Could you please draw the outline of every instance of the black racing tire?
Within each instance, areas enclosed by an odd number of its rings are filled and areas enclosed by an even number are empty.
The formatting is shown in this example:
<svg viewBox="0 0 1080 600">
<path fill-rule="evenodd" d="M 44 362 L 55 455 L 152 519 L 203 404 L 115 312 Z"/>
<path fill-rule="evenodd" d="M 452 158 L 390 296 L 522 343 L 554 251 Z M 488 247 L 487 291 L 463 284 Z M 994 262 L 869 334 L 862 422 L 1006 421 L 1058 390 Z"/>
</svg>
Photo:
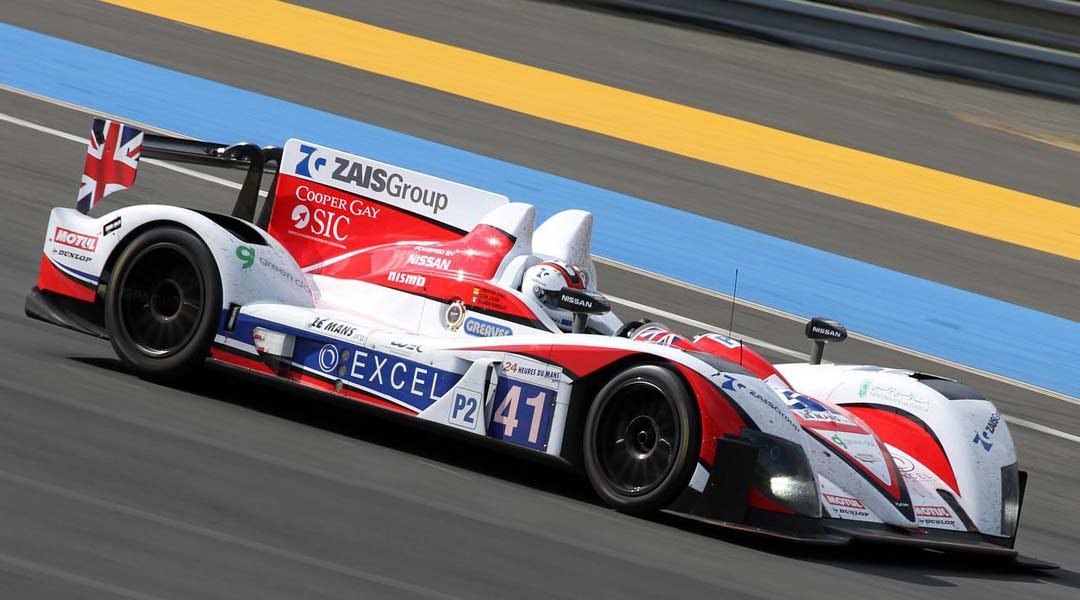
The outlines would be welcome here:
<svg viewBox="0 0 1080 600">
<path fill-rule="evenodd" d="M 667 507 L 686 489 L 696 466 L 701 436 L 701 421 L 698 406 L 680 378 L 668 368 L 653 363 L 629 368 L 612 378 L 598 393 L 586 417 L 583 446 L 584 464 L 588 478 L 596 491 L 606 503 L 620 511 L 632 514 L 649 514 Z"/>
<path fill-rule="evenodd" d="M 124 249 L 115 264 L 105 298 L 105 323 L 113 349 L 124 364 L 141 377 L 155 380 L 174 381 L 190 375 L 202 367 L 209 352 L 221 316 L 222 292 L 219 272 L 211 250 L 196 236 L 184 228 L 163 226 L 143 232 Z"/>
</svg>

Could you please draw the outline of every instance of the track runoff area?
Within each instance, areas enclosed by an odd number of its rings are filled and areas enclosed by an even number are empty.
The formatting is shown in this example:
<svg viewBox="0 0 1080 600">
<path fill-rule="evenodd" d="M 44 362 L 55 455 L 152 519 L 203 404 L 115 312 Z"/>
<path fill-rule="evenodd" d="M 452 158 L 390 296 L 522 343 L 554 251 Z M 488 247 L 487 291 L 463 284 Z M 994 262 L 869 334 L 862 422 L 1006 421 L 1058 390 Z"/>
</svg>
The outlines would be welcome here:
<svg viewBox="0 0 1080 600">
<path fill-rule="evenodd" d="M 304 137 L 536 203 L 542 216 L 567 208 L 587 208 L 599 218 L 594 247 L 600 264 L 690 294 L 725 303 L 732 299 L 715 284 L 740 267 L 756 276 L 743 279 L 737 304 L 797 324 L 813 313 L 840 317 L 863 342 L 1075 406 L 1080 384 L 1072 376 L 1080 350 L 1080 323 L 898 273 L 645 201 L 209 81 L 3 24 L 0 33 L 12 45 L 27 48 L 4 73 L 4 89 L 95 114 L 105 114 L 153 128 L 204 139 L 243 139 L 275 145 L 290 137 Z M 329 26 L 343 39 L 376 35 L 393 49 L 364 68 L 463 95 L 480 95 L 436 77 L 434 72 L 403 69 L 385 56 L 447 56 L 468 72 L 495 68 L 522 85 L 536 85 L 532 78 L 565 91 L 590 106 L 600 102 L 623 104 L 628 111 L 654 111 L 668 119 L 652 137 L 639 132 L 632 138 L 620 122 L 589 122 L 593 130 L 795 184 L 810 186 L 806 173 L 767 171 L 764 164 L 748 164 L 746 156 L 787 147 L 849 163 L 853 160 L 871 173 L 899 168 L 923 190 L 937 184 L 962 197 L 983 194 L 1006 214 L 1020 203 L 1034 204 L 1036 217 L 1070 223 L 1076 208 L 1025 194 L 695 110 L 331 16 Z M 715 130 L 738 129 L 749 150 L 746 155 L 704 154 L 658 142 L 665 131 L 689 129 L 683 122 Z M 232 35 L 254 37 L 256 30 L 239 29 L 228 19 L 170 9 L 171 3 L 115 2 Z M 692 329 L 725 331 L 716 321 L 686 316 L 629 294 L 612 297 L 616 303 Z M 1067 238 L 1055 247 L 1039 246 L 1015 232 L 967 224 L 967 217 L 948 221 L 959 228 L 1073 258 Z M 906 205 L 885 205 L 873 189 L 847 190 L 843 197 L 923 217 L 931 198 L 910 196 Z M 804 360 L 806 353 L 786 345 L 741 334 L 741 338 L 782 360 Z M 1078 444 L 1080 436 L 1031 419 L 1006 413 L 1008 422 Z M 625 224 L 629 214 L 632 222 L 664 225 L 647 248 L 636 245 Z M 137 108 L 119 102 L 107 92 L 137 80 L 144 99 Z M 991 330 L 1011 341 L 1037 340 L 1041 348 L 1020 348 L 1004 361 L 995 337 L 978 333 Z M 554 119 L 542 105 L 515 106 L 511 97 L 488 93 L 479 100 Z M 314 11 L 268 2 L 269 18 L 311 19 Z M 83 137 L 4 114 L 5 121 L 83 143 Z M 358 65 L 354 46 L 334 50 L 323 44 L 324 59 Z M 969 206 L 937 212 L 938 221 L 972 213 Z M 892 314 L 925 315 L 925 322 L 898 325 Z M 796 298 L 775 292 L 774 280 L 787 282 L 783 289 L 806 289 Z M 877 289 L 907 289 L 903 298 L 882 298 Z M 197 171 L 178 168 L 191 176 L 235 184 Z M 968 332 L 971 342 L 957 349 L 957 331 Z M 280 41 L 262 28 L 257 39 L 267 44 Z M 828 284 L 818 273 L 830 273 L 843 284 Z M 842 170 L 832 175 L 838 181 L 852 176 Z M 716 240 L 705 250 L 694 240 Z M 825 191 L 840 192 L 819 182 L 812 185 Z M 712 269 L 692 268 L 707 263 Z"/>
</svg>

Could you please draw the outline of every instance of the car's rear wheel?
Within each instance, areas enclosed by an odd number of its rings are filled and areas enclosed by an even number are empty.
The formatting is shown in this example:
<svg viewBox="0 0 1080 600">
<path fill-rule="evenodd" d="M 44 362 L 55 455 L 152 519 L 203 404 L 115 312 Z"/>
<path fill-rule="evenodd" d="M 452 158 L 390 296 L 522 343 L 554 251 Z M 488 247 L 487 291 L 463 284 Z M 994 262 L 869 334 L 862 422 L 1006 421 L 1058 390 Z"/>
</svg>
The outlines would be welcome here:
<svg viewBox="0 0 1080 600">
<path fill-rule="evenodd" d="M 606 503 L 624 512 L 636 514 L 655 512 L 669 505 L 685 490 L 694 471 L 701 433 L 700 418 L 697 406 L 681 380 L 670 370 L 658 365 L 639 365 L 628 369 L 615 377 L 601 389 L 589 410 L 584 433 L 584 461 L 587 474 L 594 488 Z"/>
<path fill-rule="evenodd" d="M 201 367 L 208 354 L 220 317 L 222 301 L 221 283 L 214 258 L 204 243 L 187 230 L 174 227 L 160 227 L 142 233 L 124 250 L 115 265 L 105 300 L 106 325 L 114 351 L 128 367 L 143 377 L 172 380 L 181 378 Z"/>
</svg>

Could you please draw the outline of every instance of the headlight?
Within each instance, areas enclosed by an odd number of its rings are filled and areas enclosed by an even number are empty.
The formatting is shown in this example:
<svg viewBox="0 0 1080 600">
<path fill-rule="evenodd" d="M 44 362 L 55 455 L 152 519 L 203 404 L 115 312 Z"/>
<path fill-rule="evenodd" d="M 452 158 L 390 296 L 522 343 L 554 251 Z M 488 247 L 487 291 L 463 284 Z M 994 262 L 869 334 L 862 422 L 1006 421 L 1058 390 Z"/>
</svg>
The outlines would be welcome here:
<svg viewBox="0 0 1080 600">
<path fill-rule="evenodd" d="M 1019 517 L 1020 499 L 1020 485 L 1018 464 L 1014 463 L 1001 468 L 1001 483 L 1002 497 L 1001 520 L 1001 535 L 1011 537 L 1015 534 Z"/>
<path fill-rule="evenodd" d="M 744 430 L 744 438 L 759 447 L 754 473 L 754 484 L 768 498 L 802 516 L 821 517 L 821 506 L 815 477 L 808 458 L 802 446 L 782 438 L 758 431 Z"/>
</svg>

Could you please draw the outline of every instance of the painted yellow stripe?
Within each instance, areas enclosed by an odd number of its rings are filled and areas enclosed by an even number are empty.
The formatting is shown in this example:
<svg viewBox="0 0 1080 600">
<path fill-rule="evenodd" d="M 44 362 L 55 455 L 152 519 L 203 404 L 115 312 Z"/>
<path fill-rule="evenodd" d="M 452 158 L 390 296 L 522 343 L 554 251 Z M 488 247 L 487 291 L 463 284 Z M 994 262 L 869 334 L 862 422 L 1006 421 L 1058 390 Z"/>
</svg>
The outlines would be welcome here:
<svg viewBox="0 0 1080 600">
<path fill-rule="evenodd" d="M 651 147 L 1022 246 L 1080 260 L 1080 208 L 982 182 L 829 143 L 694 108 L 474 52 L 274 0 L 246 0 L 242 2 L 187 0 L 102 0 L 123 7 L 391 77 L 537 117 Z"/>
</svg>

